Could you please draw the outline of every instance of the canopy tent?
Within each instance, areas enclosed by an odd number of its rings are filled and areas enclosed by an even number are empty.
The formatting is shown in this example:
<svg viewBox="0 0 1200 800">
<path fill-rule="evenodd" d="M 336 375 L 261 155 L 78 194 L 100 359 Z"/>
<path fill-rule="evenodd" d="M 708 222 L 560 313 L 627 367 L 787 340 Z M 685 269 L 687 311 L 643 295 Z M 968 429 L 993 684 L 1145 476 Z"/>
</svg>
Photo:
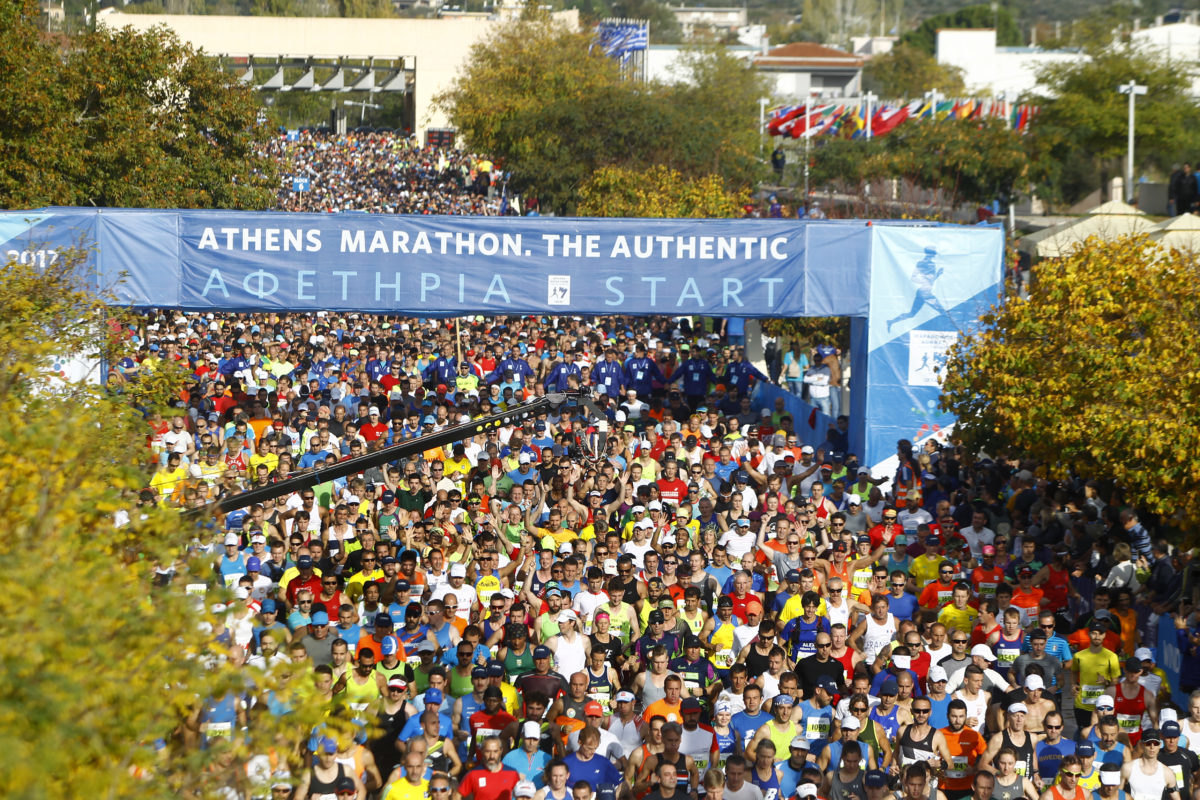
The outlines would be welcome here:
<svg viewBox="0 0 1200 800">
<path fill-rule="evenodd" d="M 1150 230 L 1149 235 L 1151 239 L 1159 243 L 1164 247 L 1194 253 L 1200 253 L 1200 217 L 1192 214 L 1184 214 L 1154 225 Z"/>
<path fill-rule="evenodd" d="M 1099 206 L 1080 218 L 1068 221 L 1024 237 L 1019 244 L 1019 250 L 1039 258 L 1064 257 L 1090 237 L 1097 236 L 1106 240 L 1141 232 L 1149 232 L 1155 225 L 1148 216 L 1134 207 L 1120 201 L 1110 201 Z"/>
</svg>

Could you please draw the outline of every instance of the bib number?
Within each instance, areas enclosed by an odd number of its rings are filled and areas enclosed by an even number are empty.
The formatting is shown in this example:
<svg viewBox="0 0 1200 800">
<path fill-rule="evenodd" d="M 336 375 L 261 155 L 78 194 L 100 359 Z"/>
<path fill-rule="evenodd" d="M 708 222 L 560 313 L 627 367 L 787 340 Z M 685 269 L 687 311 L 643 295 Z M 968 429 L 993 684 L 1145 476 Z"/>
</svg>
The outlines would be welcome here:
<svg viewBox="0 0 1200 800">
<path fill-rule="evenodd" d="M 946 777 L 952 779 L 957 779 L 965 777 L 968 764 L 968 759 L 964 756 L 952 756 L 952 762 L 951 767 L 946 772 Z"/>
<path fill-rule="evenodd" d="M 1081 704 L 1088 707 L 1094 707 L 1099 696 L 1104 693 L 1104 687 L 1099 685 L 1083 685 L 1081 689 L 1080 700 Z"/>
</svg>

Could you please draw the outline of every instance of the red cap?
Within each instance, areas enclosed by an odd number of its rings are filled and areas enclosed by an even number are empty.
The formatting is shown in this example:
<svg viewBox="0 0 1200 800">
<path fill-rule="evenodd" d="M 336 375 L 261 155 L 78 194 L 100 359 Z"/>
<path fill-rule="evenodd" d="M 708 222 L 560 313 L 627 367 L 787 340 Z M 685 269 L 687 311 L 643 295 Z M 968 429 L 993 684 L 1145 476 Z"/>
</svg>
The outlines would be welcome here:
<svg viewBox="0 0 1200 800">
<path fill-rule="evenodd" d="M 584 706 L 585 716 L 603 716 L 604 712 L 603 708 L 599 702 L 595 701 L 590 701 Z"/>
<path fill-rule="evenodd" d="M 439 384 L 436 389 L 437 393 L 444 394 L 448 391 L 446 385 L 442 384 Z"/>
</svg>

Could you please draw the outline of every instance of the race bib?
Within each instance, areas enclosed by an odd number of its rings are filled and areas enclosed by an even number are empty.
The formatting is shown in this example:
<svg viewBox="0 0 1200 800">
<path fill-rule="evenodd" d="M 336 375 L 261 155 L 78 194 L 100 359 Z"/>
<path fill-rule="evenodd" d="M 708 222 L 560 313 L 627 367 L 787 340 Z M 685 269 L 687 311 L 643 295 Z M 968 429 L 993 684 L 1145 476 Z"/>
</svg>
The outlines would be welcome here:
<svg viewBox="0 0 1200 800">
<path fill-rule="evenodd" d="M 1176 784 L 1179 788 L 1184 786 L 1182 765 L 1177 764 L 1173 765 L 1169 765 L 1176 778 Z"/>
<path fill-rule="evenodd" d="M 499 579 L 494 576 L 488 575 L 479 580 L 476 585 L 478 595 L 480 604 L 486 608 L 488 605 L 492 596 L 502 589 Z"/>
<path fill-rule="evenodd" d="M 1140 729 L 1142 715 L 1117 714 L 1117 717 L 1119 729 L 1127 733 L 1135 732 Z"/>
<path fill-rule="evenodd" d="M 968 765 L 968 759 L 964 756 L 952 756 L 950 767 L 946 770 L 946 777 L 952 779 L 965 778 L 966 772 Z"/>
<path fill-rule="evenodd" d="M 1083 706 L 1094 707 L 1098 697 L 1104 693 L 1105 687 L 1100 685 L 1081 685 L 1080 701 Z"/>
<path fill-rule="evenodd" d="M 1025 777 L 1029 776 L 1028 775 L 1028 763 L 1023 760 L 1017 760 L 1015 770 L 1018 775 Z"/>
<path fill-rule="evenodd" d="M 205 733 L 208 738 L 219 738 L 230 737 L 232 733 L 232 722 L 211 722 L 206 725 Z"/>
<path fill-rule="evenodd" d="M 735 657 L 731 650 L 721 650 L 713 655 L 713 662 L 716 667 L 722 669 L 728 669 L 734 664 Z"/>
<path fill-rule="evenodd" d="M 805 721 L 805 738 L 811 741 L 827 738 L 830 730 L 830 717 L 822 716 L 810 717 Z"/>
</svg>

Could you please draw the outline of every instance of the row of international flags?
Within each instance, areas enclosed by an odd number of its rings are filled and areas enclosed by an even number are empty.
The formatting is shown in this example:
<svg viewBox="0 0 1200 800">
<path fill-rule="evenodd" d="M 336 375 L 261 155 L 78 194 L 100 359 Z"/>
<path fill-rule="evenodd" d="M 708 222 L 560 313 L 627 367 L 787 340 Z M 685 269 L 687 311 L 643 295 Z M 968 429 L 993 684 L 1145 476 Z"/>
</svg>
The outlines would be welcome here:
<svg viewBox="0 0 1200 800">
<path fill-rule="evenodd" d="M 965 98 L 934 101 L 927 98 L 906 103 L 868 104 L 864 98 L 846 101 L 779 106 L 770 110 L 767 128 L 768 135 L 789 137 L 797 139 L 830 136 L 845 138 L 865 138 L 867 134 L 867 113 L 871 115 L 871 137 L 885 136 L 906 122 L 917 120 L 976 119 L 1002 119 L 1014 130 L 1024 133 L 1038 110 L 1036 106 L 986 99 Z"/>
</svg>

